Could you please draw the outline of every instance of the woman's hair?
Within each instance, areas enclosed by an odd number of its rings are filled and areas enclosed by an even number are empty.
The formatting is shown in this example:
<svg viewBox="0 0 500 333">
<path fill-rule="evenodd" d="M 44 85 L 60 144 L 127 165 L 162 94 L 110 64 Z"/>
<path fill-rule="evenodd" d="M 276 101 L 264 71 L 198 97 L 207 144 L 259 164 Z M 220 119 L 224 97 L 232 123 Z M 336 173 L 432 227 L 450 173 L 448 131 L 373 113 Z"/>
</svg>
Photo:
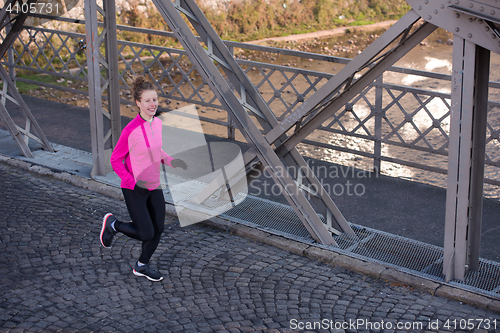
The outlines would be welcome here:
<svg viewBox="0 0 500 333">
<path fill-rule="evenodd" d="M 135 101 L 139 101 L 141 100 L 141 96 L 144 91 L 152 90 L 156 90 L 152 82 L 148 81 L 143 75 L 140 75 L 135 78 L 132 84 L 132 86 L 133 96 Z"/>
</svg>

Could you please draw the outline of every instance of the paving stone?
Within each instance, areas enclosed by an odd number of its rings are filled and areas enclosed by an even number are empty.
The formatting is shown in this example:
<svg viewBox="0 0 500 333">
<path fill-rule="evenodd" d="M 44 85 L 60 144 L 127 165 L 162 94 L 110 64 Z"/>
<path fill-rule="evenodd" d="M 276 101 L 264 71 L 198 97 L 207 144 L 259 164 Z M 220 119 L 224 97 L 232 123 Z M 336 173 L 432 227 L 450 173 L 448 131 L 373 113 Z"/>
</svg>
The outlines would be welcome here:
<svg viewBox="0 0 500 333">
<path fill-rule="evenodd" d="M 133 275 L 132 266 L 140 252 L 140 243 L 118 234 L 111 249 L 101 248 L 98 238 L 103 214 L 110 212 L 125 220 L 129 217 L 124 203 L 118 196 L 111 198 L 48 176 L 39 175 L 0 163 L 0 229 L 0 252 L 0 331 L 39 331 L 180 332 L 291 332 L 290 320 L 320 320 L 325 318 L 338 321 L 363 318 L 401 321 L 405 320 L 442 321 L 457 317 L 476 319 L 492 318 L 500 322 L 499 301 L 489 301 L 487 309 L 459 303 L 464 299 L 455 296 L 457 300 L 443 298 L 450 293 L 441 287 L 435 295 L 401 285 L 388 283 L 376 276 L 397 277 L 385 269 L 370 276 L 352 272 L 359 266 L 367 266 L 366 262 L 334 254 L 318 247 L 300 244 L 279 238 L 281 249 L 264 243 L 263 238 L 269 243 L 279 237 L 244 226 L 228 225 L 229 232 L 206 224 L 196 224 L 181 229 L 175 217 L 166 216 L 166 230 L 151 262 L 163 272 L 165 279 L 157 284 Z M 484 304 L 483 299 L 474 300 L 478 305 Z"/>
</svg>

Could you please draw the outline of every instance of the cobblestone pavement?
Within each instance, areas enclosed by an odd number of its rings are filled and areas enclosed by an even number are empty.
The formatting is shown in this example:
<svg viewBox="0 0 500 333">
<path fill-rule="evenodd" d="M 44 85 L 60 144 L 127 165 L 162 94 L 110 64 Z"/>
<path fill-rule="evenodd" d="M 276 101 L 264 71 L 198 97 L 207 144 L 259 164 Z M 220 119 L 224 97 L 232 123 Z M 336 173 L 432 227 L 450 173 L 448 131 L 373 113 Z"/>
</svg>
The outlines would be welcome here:
<svg viewBox="0 0 500 333">
<path fill-rule="evenodd" d="M 500 315 L 443 298 L 334 267 L 216 229 L 198 224 L 182 229 L 175 218 L 167 216 L 165 234 L 152 262 L 164 273 L 165 279 L 158 283 L 132 275 L 132 266 L 139 254 L 139 242 L 118 235 L 111 250 L 102 248 L 98 239 L 102 216 L 109 211 L 124 219 L 129 217 L 123 202 L 47 177 L 41 176 L 0 163 L 0 304 L 0 332 L 287 332 L 333 332 L 396 331 L 396 325 L 404 325 L 400 332 L 437 331 L 435 326 L 427 329 L 429 324 L 438 325 L 441 331 L 459 331 L 460 325 L 473 325 L 478 332 L 500 332 Z"/>
</svg>

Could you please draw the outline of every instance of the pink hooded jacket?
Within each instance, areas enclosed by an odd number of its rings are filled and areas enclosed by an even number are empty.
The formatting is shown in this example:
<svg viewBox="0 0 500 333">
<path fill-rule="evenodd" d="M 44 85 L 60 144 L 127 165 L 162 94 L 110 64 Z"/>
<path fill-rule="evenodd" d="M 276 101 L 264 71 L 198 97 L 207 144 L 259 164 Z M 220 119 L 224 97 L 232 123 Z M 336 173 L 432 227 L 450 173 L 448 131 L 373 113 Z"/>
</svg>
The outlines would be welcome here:
<svg viewBox="0 0 500 333">
<path fill-rule="evenodd" d="M 145 181 L 144 187 L 152 191 L 160 186 L 160 163 L 166 164 L 172 167 L 171 162 L 174 159 L 162 150 L 162 122 L 158 117 L 153 117 L 153 121 L 150 123 L 146 121 L 138 114 L 123 130 L 115 148 L 112 153 L 110 160 L 112 167 L 121 180 L 121 187 L 133 190 L 138 181 Z"/>
</svg>

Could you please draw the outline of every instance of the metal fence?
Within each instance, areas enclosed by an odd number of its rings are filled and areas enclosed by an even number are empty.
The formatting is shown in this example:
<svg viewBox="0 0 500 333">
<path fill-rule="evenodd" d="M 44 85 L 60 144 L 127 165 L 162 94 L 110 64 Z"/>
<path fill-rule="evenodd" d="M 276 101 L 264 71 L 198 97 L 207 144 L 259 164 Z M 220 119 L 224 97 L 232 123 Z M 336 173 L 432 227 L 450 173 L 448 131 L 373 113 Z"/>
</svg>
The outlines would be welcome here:
<svg viewBox="0 0 500 333">
<path fill-rule="evenodd" d="M 446 175 L 449 134 L 451 75 L 430 72 L 406 68 L 392 67 L 302 142 L 299 149 L 306 156 L 316 157 L 341 164 L 350 163 L 357 167 L 381 170 L 381 163 L 398 167 L 409 167 L 415 170 L 429 171 L 439 175 Z M 227 129 L 227 137 L 235 140 L 235 131 L 231 120 L 218 101 L 199 76 L 182 49 L 120 40 L 118 46 L 120 77 L 121 106 L 134 105 L 129 93 L 129 78 L 137 74 L 147 73 L 156 84 L 161 98 L 168 104 L 160 104 L 160 111 L 175 109 L 175 101 L 199 105 L 200 109 L 200 120 Z M 312 53 L 226 41 L 227 47 L 236 54 L 237 60 L 280 121 L 321 87 L 335 73 L 293 67 L 296 63 L 313 62 L 341 67 L 348 63 L 350 59 Z M 88 95 L 86 87 L 87 80 L 85 46 L 85 34 L 27 26 L 6 57 L 2 61 L 16 81 L 52 88 L 75 94 Z M 490 93 L 485 168 L 485 183 L 494 185 L 494 193 L 500 182 L 497 177 L 500 160 L 500 104 L 497 100 L 500 83 L 490 81 Z M 16 71 L 51 75 L 75 82 L 80 82 L 79 88 L 71 88 L 15 76 Z M 173 43 L 173 33 L 118 25 L 118 33 L 125 32 L 143 36 L 146 41 L 150 35 L 164 40 L 164 45 Z M 395 84 L 394 77 L 415 77 L 433 89 L 422 89 L 415 85 L 405 85 Z M 83 21 L 59 17 L 54 19 L 72 27 L 85 26 Z M 255 61 L 244 59 L 247 52 L 253 52 L 263 61 Z M 274 61 L 278 57 L 284 61 L 279 64 Z M 215 112 L 204 112 L 208 108 L 219 111 Z"/>
</svg>

